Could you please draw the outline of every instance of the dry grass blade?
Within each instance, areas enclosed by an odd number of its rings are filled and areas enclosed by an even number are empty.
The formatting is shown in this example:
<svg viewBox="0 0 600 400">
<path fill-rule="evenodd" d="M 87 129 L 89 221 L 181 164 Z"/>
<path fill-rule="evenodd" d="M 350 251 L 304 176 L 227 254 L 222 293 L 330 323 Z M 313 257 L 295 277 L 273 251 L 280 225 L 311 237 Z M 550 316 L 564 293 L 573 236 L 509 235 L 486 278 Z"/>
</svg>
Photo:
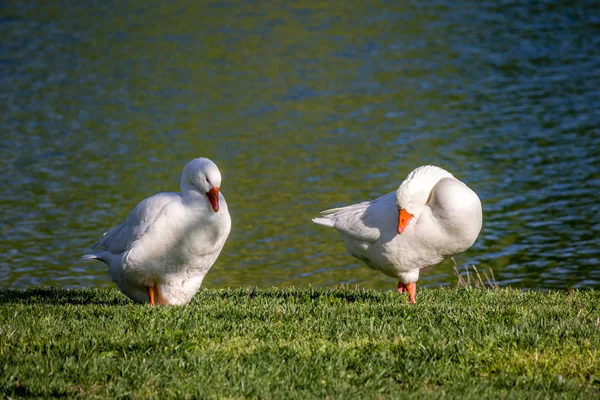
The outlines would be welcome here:
<svg viewBox="0 0 600 400">
<path fill-rule="evenodd" d="M 459 268 L 456 262 L 452 256 L 451 259 L 452 260 L 454 264 L 454 268 L 453 266 L 456 275 L 458 279 L 458 286 L 461 287 L 468 287 L 468 286 L 461 274 L 459 270 Z"/>
<path fill-rule="evenodd" d="M 472 267 L 476 274 L 477 278 L 475 281 L 475 287 L 478 288 L 484 288 L 485 286 L 485 285 L 476 267 L 473 265 Z"/>
<path fill-rule="evenodd" d="M 496 289 L 498 289 L 500 288 L 499 285 L 498 285 L 494 275 L 493 271 L 490 266 L 489 268 L 490 274 L 492 278 L 493 287 Z"/>
<path fill-rule="evenodd" d="M 486 288 L 499 289 L 499 286 L 496 281 L 492 269 L 488 267 L 490 275 L 489 275 L 484 271 L 482 271 L 485 281 L 483 279 L 477 268 L 473 264 L 471 267 L 474 272 L 471 272 L 469 266 L 465 266 L 465 273 L 464 275 L 460 272 L 460 268 L 453 257 L 450 257 L 454 264 L 453 268 L 458 280 L 457 286 L 465 288 L 476 287 L 474 288 L 481 289 Z M 466 280 L 464 276 L 466 274 Z"/>
<path fill-rule="evenodd" d="M 489 276 L 488 275 L 485 271 L 482 271 L 482 272 L 484 275 L 486 279 L 486 281 L 488 285 L 488 286 L 493 287 L 494 287 L 494 286 L 491 281 Z"/>
</svg>

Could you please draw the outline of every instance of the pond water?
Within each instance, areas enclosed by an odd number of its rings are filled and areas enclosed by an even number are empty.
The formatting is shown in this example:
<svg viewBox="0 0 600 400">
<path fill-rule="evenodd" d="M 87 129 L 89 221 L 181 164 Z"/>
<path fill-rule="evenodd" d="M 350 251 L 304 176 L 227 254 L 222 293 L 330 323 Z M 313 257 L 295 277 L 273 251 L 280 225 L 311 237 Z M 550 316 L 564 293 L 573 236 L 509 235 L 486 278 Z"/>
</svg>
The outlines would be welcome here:
<svg viewBox="0 0 600 400">
<path fill-rule="evenodd" d="M 349 256 L 338 233 L 310 222 L 320 210 L 371 199 L 396 189 L 408 172 L 424 163 L 446 167 L 478 193 L 484 205 L 484 226 L 476 245 L 456 258 L 459 264 L 492 269 L 499 285 L 527 288 L 600 287 L 600 12 L 595 2 L 520 2 L 468 1 L 370 2 L 362 4 L 298 1 L 236 2 L 80 1 L 51 1 L 0 2 L 0 207 L 0 281 L 3 288 L 24 288 L 45 285 L 64 287 L 104 287 L 112 285 L 104 264 L 79 260 L 82 253 L 109 228 L 122 221 L 139 200 L 160 191 L 177 191 L 181 168 L 190 159 L 204 155 L 217 162 L 223 175 L 222 188 L 233 218 L 233 231 L 220 257 L 207 276 L 202 287 L 325 285 L 347 284 L 380 289 L 393 289 L 396 282 Z M 456 280 L 450 260 L 422 274 L 421 286 L 455 285 Z"/>
</svg>

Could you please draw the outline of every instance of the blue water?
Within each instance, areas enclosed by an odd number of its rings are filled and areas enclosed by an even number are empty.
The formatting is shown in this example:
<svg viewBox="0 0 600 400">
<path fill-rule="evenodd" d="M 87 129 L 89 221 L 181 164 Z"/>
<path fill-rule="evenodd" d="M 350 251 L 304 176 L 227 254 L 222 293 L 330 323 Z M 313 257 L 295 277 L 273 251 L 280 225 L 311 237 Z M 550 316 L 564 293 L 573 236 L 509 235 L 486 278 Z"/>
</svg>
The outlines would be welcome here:
<svg viewBox="0 0 600 400">
<path fill-rule="evenodd" d="M 79 256 L 110 227 L 122 221 L 138 201 L 159 191 L 177 191 L 179 175 L 186 160 L 203 155 L 216 161 L 223 175 L 222 187 L 233 217 L 233 230 L 223 253 L 205 280 L 204 287 L 347 284 L 379 289 L 394 288 L 395 281 L 367 268 L 348 254 L 338 233 L 310 223 L 320 210 L 374 198 L 395 189 L 411 169 L 423 164 L 437 164 L 451 171 L 479 194 L 484 206 L 484 228 L 474 247 L 456 258 L 461 267 L 474 265 L 481 270 L 492 269 L 499 285 L 527 288 L 600 287 L 600 150 L 600 12 L 595 2 L 494 2 L 490 1 L 384 2 L 359 5 L 285 1 L 199 4 L 191 1 L 170 5 L 157 2 L 63 2 L 0 3 L 0 206 L 0 281 L 3 287 L 21 288 L 48 285 L 64 287 L 112 285 L 103 264 L 80 261 Z M 422 274 L 421 285 L 455 285 L 456 279 L 449 260 Z"/>
</svg>

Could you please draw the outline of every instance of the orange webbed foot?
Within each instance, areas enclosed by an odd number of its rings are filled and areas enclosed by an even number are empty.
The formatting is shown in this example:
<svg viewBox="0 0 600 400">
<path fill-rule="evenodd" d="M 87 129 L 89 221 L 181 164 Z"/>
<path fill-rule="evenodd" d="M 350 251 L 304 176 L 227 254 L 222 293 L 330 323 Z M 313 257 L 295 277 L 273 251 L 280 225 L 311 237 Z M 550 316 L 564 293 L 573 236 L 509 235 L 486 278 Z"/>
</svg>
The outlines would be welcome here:
<svg viewBox="0 0 600 400">
<path fill-rule="evenodd" d="M 406 284 L 405 286 L 402 282 L 398 282 L 398 287 L 397 289 L 399 293 L 403 293 L 403 292 L 407 291 Z"/>
<path fill-rule="evenodd" d="M 405 284 L 399 281 L 398 286 L 398 291 L 399 293 L 408 292 L 409 298 L 409 303 L 414 304 L 416 304 L 416 282 Z"/>
</svg>

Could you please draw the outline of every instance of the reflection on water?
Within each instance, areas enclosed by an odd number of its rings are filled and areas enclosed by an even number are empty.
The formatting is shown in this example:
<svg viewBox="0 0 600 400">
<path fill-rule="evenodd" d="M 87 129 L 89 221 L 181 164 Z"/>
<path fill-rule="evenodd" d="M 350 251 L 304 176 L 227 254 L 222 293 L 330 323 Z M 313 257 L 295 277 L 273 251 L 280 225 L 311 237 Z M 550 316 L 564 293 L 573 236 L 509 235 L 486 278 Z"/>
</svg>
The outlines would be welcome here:
<svg viewBox="0 0 600 400">
<path fill-rule="evenodd" d="M 493 269 L 499 283 L 519 287 L 600 287 L 600 211 L 597 200 L 600 189 L 600 43 L 598 10 L 591 1 L 496 5 L 491 1 L 340 5 L 302 1 L 235 4 L 184 2 L 177 6 L 155 2 L 127 1 L 117 7 L 109 2 L 84 3 L 68 0 L 0 6 L 0 125 L 2 140 L 0 163 L 0 236 L 0 280 L 4 287 L 111 285 L 103 264 L 80 261 L 79 256 L 103 232 L 122 220 L 139 200 L 156 192 L 177 190 L 180 171 L 187 160 L 204 155 L 216 161 L 224 175 L 222 187 L 233 217 L 233 231 L 222 255 L 205 280 L 205 287 L 248 285 L 331 285 L 346 283 L 381 289 L 394 287 L 393 280 L 368 269 L 347 254 L 339 234 L 309 222 L 320 210 L 373 198 L 395 189 L 410 169 L 429 162 L 447 168 L 481 195 L 484 207 L 484 228 L 476 245 L 456 261 Z M 421 275 L 425 285 L 455 284 L 451 264 L 446 262 Z"/>
</svg>

